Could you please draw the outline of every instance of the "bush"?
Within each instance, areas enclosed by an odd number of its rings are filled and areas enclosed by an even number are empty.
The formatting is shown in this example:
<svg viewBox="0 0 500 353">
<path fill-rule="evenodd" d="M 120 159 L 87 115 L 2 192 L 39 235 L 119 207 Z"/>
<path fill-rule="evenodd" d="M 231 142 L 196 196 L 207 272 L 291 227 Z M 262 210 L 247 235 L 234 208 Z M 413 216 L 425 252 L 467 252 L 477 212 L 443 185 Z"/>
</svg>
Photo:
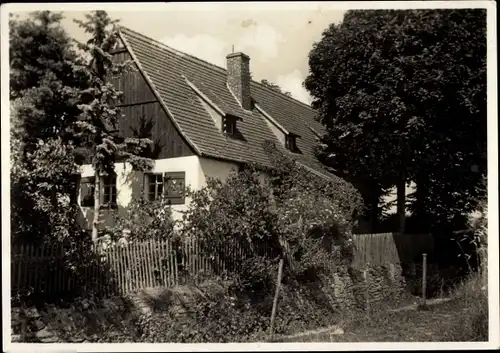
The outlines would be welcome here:
<svg viewBox="0 0 500 353">
<path fill-rule="evenodd" d="M 123 229 L 130 229 L 130 239 L 138 241 L 153 239 L 155 240 L 166 239 L 174 237 L 174 233 L 175 223 L 172 219 L 172 214 L 171 207 L 165 198 L 153 201 L 148 201 L 142 196 L 132 200 L 128 207 L 123 213 L 117 212 L 114 213 L 114 226 L 104 230 L 104 233 L 110 234 L 114 240 L 120 238 Z"/>
<path fill-rule="evenodd" d="M 136 323 L 141 342 L 176 342 L 181 343 L 222 342 L 239 342 L 253 340 L 264 334 L 269 322 L 269 315 L 262 311 L 262 306 L 256 305 L 251 305 L 248 298 L 238 297 L 233 294 L 234 284 L 227 282 L 219 282 L 219 285 L 213 288 L 205 288 L 202 295 L 194 296 L 194 302 L 183 304 L 188 312 L 187 317 L 182 318 L 163 311 L 142 315 Z"/>
<path fill-rule="evenodd" d="M 294 277 L 330 271 L 334 265 L 349 262 L 352 255 L 351 231 L 354 223 L 355 215 L 361 208 L 361 197 L 351 185 L 336 179 L 328 181 L 297 165 L 294 161 L 280 153 L 270 145 L 265 145 L 275 167 L 267 170 L 253 165 L 248 165 L 238 173 L 232 173 L 225 182 L 215 179 L 208 179 L 206 187 L 196 191 L 187 191 L 192 201 L 183 216 L 184 225 L 181 231 L 184 237 L 196 237 L 202 244 L 204 251 L 210 255 L 222 257 L 233 279 L 247 288 L 254 286 L 261 288 L 271 281 L 276 271 L 278 257 L 284 257 L 286 261 L 285 277 Z M 223 258 L 237 252 L 241 248 L 245 249 L 241 264 L 236 268 L 231 269 L 228 259 Z M 271 178 L 261 179 L 262 172 L 270 174 Z"/>
<path fill-rule="evenodd" d="M 446 334 L 447 339 L 457 341 L 488 341 L 488 285 L 486 280 L 487 268 L 487 240 L 488 230 L 487 226 L 488 222 L 487 215 L 487 194 L 486 190 L 487 182 L 485 177 L 478 192 L 481 196 L 477 203 L 479 206 L 476 218 L 472 219 L 470 223 L 470 229 L 474 236 L 472 241 L 476 248 L 480 262 L 479 271 L 470 273 L 466 279 L 456 288 L 455 295 L 461 303 L 464 309 L 462 320 L 457 321 Z"/>
</svg>

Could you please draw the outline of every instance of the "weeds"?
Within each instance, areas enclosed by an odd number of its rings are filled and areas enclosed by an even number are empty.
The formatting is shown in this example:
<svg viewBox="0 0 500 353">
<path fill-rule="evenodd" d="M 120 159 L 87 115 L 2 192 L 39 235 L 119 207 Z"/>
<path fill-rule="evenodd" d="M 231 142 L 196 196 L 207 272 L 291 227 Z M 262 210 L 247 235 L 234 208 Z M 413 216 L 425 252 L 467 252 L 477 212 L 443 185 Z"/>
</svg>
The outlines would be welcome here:
<svg viewBox="0 0 500 353">
<path fill-rule="evenodd" d="M 462 310 L 460 314 L 460 319 L 456 321 L 445 334 L 446 340 L 451 341 L 488 341 L 488 300 L 487 287 L 483 285 L 480 273 L 476 273 L 469 276 L 465 281 L 458 285 L 455 291 L 455 295 Z"/>
</svg>

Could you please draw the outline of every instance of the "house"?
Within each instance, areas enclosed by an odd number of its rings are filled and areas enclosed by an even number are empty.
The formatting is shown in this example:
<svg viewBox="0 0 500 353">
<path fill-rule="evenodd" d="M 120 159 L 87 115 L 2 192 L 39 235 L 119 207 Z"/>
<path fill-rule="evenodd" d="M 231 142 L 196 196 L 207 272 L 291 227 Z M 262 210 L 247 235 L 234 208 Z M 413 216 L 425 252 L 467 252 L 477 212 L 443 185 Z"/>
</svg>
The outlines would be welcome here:
<svg viewBox="0 0 500 353">
<path fill-rule="evenodd" d="M 153 154 L 155 162 L 153 170 L 148 173 L 133 172 L 127 163 L 117 163 L 115 167 L 116 175 L 103 177 L 101 197 L 105 205 L 125 209 L 133 197 L 140 195 L 143 190 L 149 199 L 154 200 L 168 187 L 164 182 L 180 185 L 189 185 L 194 189 L 204 186 L 208 177 L 226 178 L 232 170 L 237 170 L 242 163 L 254 162 L 264 166 L 271 166 L 263 147 L 265 140 L 274 141 L 277 147 L 294 158 L 300 164 L 321 177 L 334 178 L 315 158 L 314 151 L 317 139 L 325 130 L 315 119 L 316 112 L 309 106 L 252 80 L 250 72 L 250 58 L 241 52 L 227 55 L 227 69 L 219 67 L 187 54 L 183 53 L 127 28 L 120 28 L 119 33 L 120 43 L 112 53 L 117 61 L 132 60 L 136 70 L 127 73 L 113 83 L 123 94 L 122 111 L 126 117 L 119 126 L 120 132 L 126 136 L 149 134 L 155 143 Z M 83 165 L 79 202 L 90 226 L 92 217 L 93 196 L 92 187 L 93 171 L 91 165 Z M 186 208 L 188 201 L 179 193 L 169 192 L 166 196 L 171 202 L 175 218 L 179 217 L 179 212 Z M 105 223 L 112 221 L 105 216 Z"/>
</svg>

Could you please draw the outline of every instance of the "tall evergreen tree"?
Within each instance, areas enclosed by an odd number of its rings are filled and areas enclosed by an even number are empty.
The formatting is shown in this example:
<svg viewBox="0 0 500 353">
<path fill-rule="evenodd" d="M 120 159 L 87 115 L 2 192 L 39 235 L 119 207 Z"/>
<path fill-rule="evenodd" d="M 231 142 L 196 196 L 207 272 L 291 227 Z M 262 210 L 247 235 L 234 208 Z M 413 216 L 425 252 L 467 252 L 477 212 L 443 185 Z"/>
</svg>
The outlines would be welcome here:
<svg viewBox="0 0 500 353">
<path fill-rule="evenodd" d="M 92 231 L 92 240 L 97 240 L 98 232 L 100 211 L 101 177 L 114 173 L 114 164 L 119 161 L 128 162 L 137 170 L 149 169 L 152 165 L 152 161 L 148 158 L 141 156 L 143 151 L 150 148 L 152 141 L 146 138 L 129 137 L 119 136 L 119 123 L 124 117 L 116 103 L 121 99 L 122 93 L 115 89 L 111 82 L 112 78 L 121 75 L 130 68 L 130 63 L 118 63 L 113 60 L 112 51 L 118 42 L 118 37 L 115 27 L 117 21 L 111 20 L 105 11 L 96 11 L 86 14 L 86 19 L 82 21 L 74 20 L 90 35 L 90 39 L 85 43 L 79 43 L 79 47 L 88 55 L 89 59 L 87 64 L 90 86 L 84 93 L 85 101 L 78 106 L 82 111 L 76 126 L 76 134 L 86 142 L 82 145 L 88 150 L 95 174 L 94 197 L 94 215 Z"/>
<path fill-rule="evenodd" d="M 12 233 L 13 241 L 34 242 L 49 238 L 70 236 L 73 217 L 68 199 L 74 200 L 75 182 L 73 177 L 77 170 L 74 145 L 71 131 L 80 111 L 77 106 L 80 92 L 86 85 L 85 77 L 79 68 L 79 58 L 72 45 L 71 39 L 60 25 L 62 14 L 45 11 L 31 13 L 27 19 L 20 20 L 12 15 L 9 22 L 10 30 L 9 40 L 11 117 L 11 195 Z"/>
</svg>

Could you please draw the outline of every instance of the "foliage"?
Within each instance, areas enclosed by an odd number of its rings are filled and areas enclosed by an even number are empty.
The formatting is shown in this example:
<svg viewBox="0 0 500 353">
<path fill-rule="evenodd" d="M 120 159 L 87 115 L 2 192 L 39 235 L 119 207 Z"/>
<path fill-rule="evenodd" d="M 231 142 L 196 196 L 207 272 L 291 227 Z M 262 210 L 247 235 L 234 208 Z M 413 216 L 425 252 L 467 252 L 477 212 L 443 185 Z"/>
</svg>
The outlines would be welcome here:
<svg viewBox="0 0 500 353">
<path fill-rule="evenodd" d="M 282 93 L 287 96 L 291 97 L 292 96 L 290 92 L 288 91 L 283 91 L 281 87 L 278 85 L 269 81 L 266 79 L 262 79 L 260 83 L 266 87 L 267 87 L 275 91 Z"/>
<path fill-rule="evenodd" d="M 434 10 L 405 10 L 347 11 L 342 24 L 330 26 L 323 34 L 321 41 L 315 44 L 309 56 L 310 74 L 304 84 L 314 98 L 313 105 L 319 112 L 319 119 L 326 128 L 326 134 L 319 149 L 319 156 L 352 182 L 382 189 L 395 185 L 401 180 L 417 182 L 417 199 L 412 201 L 413 212 L 421 218 L 421 225 L 443 224 L 460 220 L 460 215 L 475 210 L 476 186 L 486 169 L 486 61 L 485 11 L 474 9 Z M 466 139 L 472 143 L 463 144 Z"/>
<path fill-rule="evenodd" d="M 336 179 L 332 181 L 324 180 L 301 167 L 270 145 L 265 147 L 275 163 L 273 168 L 266 171 L 251 165 L 246 166 L 238 173 L 231 173 L 225 182 L 218 179 L 209 179 L 206 186 L 200 190 L 187 192 L 191 201 L 183 217 L 184 226 L 181 231 L 184 237 L 196 237 L 202 244 L 205 251 L 210 255 L 217 255 L 223 258 L 225 254 L 232 254 L 241 248 L 246 249 L 239 266 L 233 269 L 226 267 L 231 277 L 242 288 L 261 290 L 272 288 L 277 267 L 277 259 L 284 256 L 287 262 L 284 275 L 292 277 L 311 271 L 324 271 L 332 268 L 332 264 L 341 262 L 350 256 L 352 245 L 350 238 L 354 214 L 360 205 L 360 199 L 352 185 Z M 272 178 L 261 178 L 262 173 L 272 173 Z M 331 252 L 332 248 L 341 252 Z"/>
<path fill-rule="evenodd" d="M 171 216 L 171 207 L 165 198 L 153 201 L 148 201 L 143 196 L 132 200 L 125 210 L 114 212 L 115 223 L 110 232 L 117 240 L 121 235 L 122 230 L 126 229 L 130 230 L 130 239 L 136 241 L 140 241 L 153 239 L 156 240 L 172 238 L 174 235 L 174 222 Z"/>
<path fill-rule="evenodd" d="M 79 113 L 77 105 L 80 90 L 87 84 L 79 69 L 79 59 L 72 47 L 70 38 L 61 27 L 60 22 L 62 18 L 60 14 L 45 11 L 32 13 L 27 19 L 21 21 L 14 17 L 10 19 L 10 52 L 11 144 L 11 192 L 12 238 L 14 243 L 20 241 L 35 242 L 45 240 L 59 240 L 70 237 L 75 227 L 75 209 L 68 205 L 75 195 L 75 181 L 73 177 L 77 170 L 78 159 L 72 139 L 71 128 Z"/>
<path fill-rule="evenodd" d="M 10 99 L 16 103 L 16 114 L 11 118 L 14 131 L 25 144 L 23 148 L 31 153 L 39 139 L 61 137 L 65 141 L 71 138 L 71 132 L 69 128 L 79 114 L 79 110 L 77 106 L 80 90 L 86 88 L 87 82 L 82 74 L 80 65 L 81 61 L 71 44 L 71 39 L 61 26 L 60 21 L 64 18 L 61 14 L 45 11 L 31 13 L 27 19 L 23 20 L 14 17 L 10 18 L 9 56 L 10 70 Z"/>
<path fill-rule="evenodd" d="M 74 181 L 71 177 L 75 167 L 68 155 L 68 149 L 62 144 L 60 139 L 53 139 L 45 143 L 40 139 L 39 148 L 32 153 L 27 154 L 24 162 L 19 159 L 19 150 L 14 150 L 11 156 L 12 163 L 11 176 L 11 205 L 12 239 L 13 243 L 22 242 L 38 242 L 46 240 L 62 240 L 71 237 L 76 225 L 76 210 L 71 204 L 72 196 L 71 191 L 75 189 Z M 15 145 L 18 140 L 12 138 L 11 142 Z"/>
<path fill-rule="evenodd" d="M 485 288 L 480 275 L 476 273 L 471 275 L 457 287 L 454 296 L 458 298 L 458 302 L 462 308 L 460 320 L 457 320 L 443 333 L 447 341 L 488 341 L 489 329 L 488 319 L 489 313 L 488 298 L 487 289 Z"/>
<path fill-rule="evenodd" d="M 123 95 L 111 83 L 112 79 L 121 75 L 128 69 L 129 63 L 116 63 L 111 53 L 118 41 L 118 36 L 113 26 L 117 22 L 111 20 L 105 11 L 95 11 L 86 15 L 86 21 L 75 21 L 92 37 L 85 43 L 79 43 L 79 48 L 89 55 L 89 59 L 86 64 L 90 87 L 83 92 L 84 102 L 78 106 L 82 112 L 79 117 L 75 131 L 77 136 L 83 141 L 82 145 L 90 155 L 95 172 L 99 177 L 95 178 L 95 198 L 94 207 L 95 215 L 92 234 L 93 240 L 97 239 L 99 219 L 100 201 L 100 176 L 104 173 L 113 174 L 115 161 L 125 161 L 131 163 L 136 170 L 146 170 L 152 167 L 152 162 L 149 158 L 141 156 L 145 149 L 149 149 L 152 142 L 146 138 L 124 137 L 119 134 L 118 125 L 123 116 L 117 104 Z"/>
<path fill-rule="evenodd" d="M 483 177 L 482 181 L 478 186 L 478 195 L 480 195 L 477 200 L 478 207 L 476 217 L 470 218 L 469 221 L 469 228 L 474 231 L 478 239 L 478 244 L 483 246 L 487 246 L 488 242 L 488 203 L 487 182 L 487 178 Z"/>
<path fill-rule="evenodd" d="M 268 338 L 271 309 L 272 311 L 273 292 L 265 292 L 258 295 L 245 295 L 236 289 L 232 282 L 218 282 L 217 288 L 205 287 L 196 288 L 195 293 L 202 293 L 191 300 L 183 300 L 183 305 L 187 313 L 182 316 L 175 314 L 176 310 L 170 310 L 166 312 L 160 310 L 149 314 L 142 315 L 136 323 L 141 342 L 177 342 L 181 343 L 248 342 L 262 341 Z M 318 291 L 299 291 L 284 285 L 276 318 L 275 327 L 275 334 L 291 334 L 302 330 L 329 324 L 335 319 L 334 312 L 320 303 L 315 303 L 315 297 Z M 179 305 L 178 300 L 173 301 L 174 294 L 166 305 L 170 308 Z M 175 289 L 169 291 L 174 293 Z"/>
</svg>

